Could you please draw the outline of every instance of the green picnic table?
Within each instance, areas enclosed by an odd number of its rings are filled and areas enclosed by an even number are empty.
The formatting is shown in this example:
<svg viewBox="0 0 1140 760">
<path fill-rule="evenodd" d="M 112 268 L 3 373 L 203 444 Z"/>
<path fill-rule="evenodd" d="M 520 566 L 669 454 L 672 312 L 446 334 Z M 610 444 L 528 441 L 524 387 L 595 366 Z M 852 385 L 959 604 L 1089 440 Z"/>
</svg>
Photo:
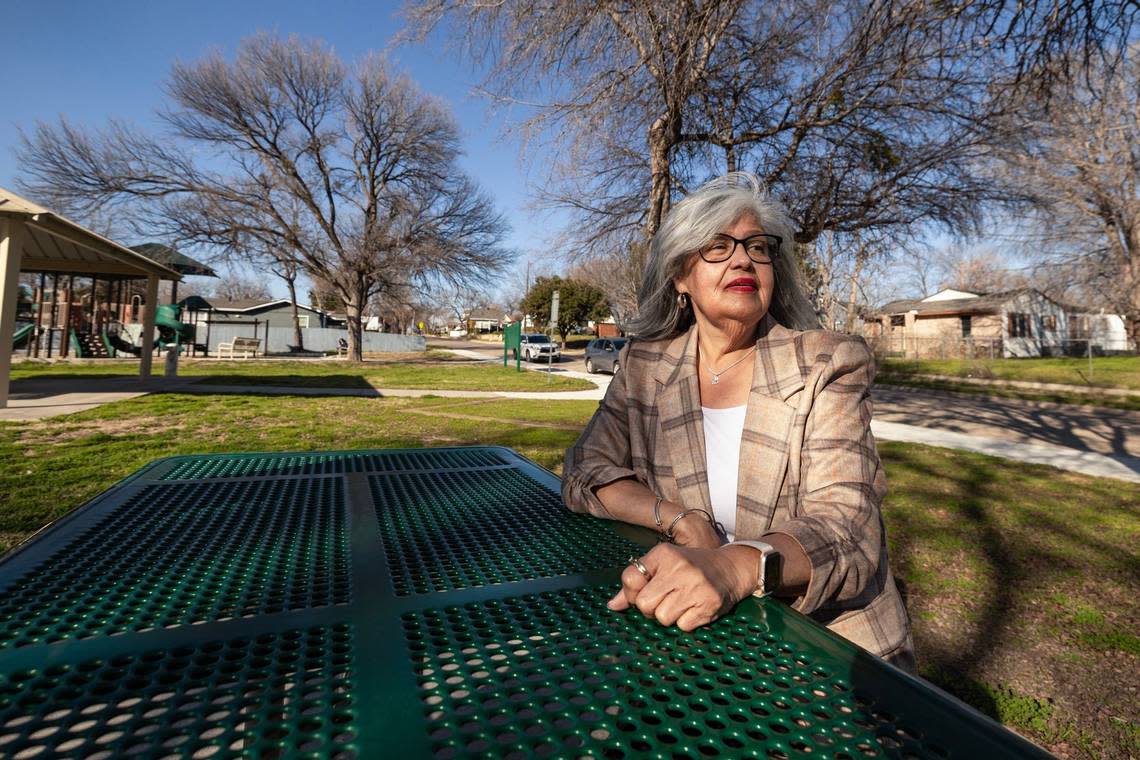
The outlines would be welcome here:
<svg viewBox="0 0 1140 760">
<path fill-rule="evenodd" d="M 748 599 L 718 622 L 688 634 L 605 606 L 629 557 L 653 543 L 652 533 L 571 513 L 562 508 L 557 477 L 507 448 L 464 448 L 193 456 L 157 460 L 45 529 L 0 560 L 0 756 L 21 759 L 55 757 L 267 757 L 396 758 L 507 757 L 680 758 L 1049 757 L 1042 750 L 928 684 L 892 668 L 776 601 Z"/>
</svg>

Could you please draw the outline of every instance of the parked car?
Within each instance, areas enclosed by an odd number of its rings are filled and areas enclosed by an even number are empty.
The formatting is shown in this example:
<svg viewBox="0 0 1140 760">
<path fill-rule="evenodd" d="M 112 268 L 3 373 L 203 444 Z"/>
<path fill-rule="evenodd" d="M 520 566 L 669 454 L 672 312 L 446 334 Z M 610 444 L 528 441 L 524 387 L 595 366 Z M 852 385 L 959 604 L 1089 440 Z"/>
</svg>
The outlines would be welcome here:
<svg viewBox="0 0 1140 760">
<path fill-rule="evenodd" d="M 520 338 L 520 349 L 523 359 L 530 361 L 551 357 L 553 361 L 559 360 L 561 352 L 558 344 L 554 342 L 545 334 L 523 334 Z"/>
<path fill-rule="evenodd" d="M 626 338 L 600 338 L 589 341 L 585 353 L 585 364 L 587 372 L 594 373 L 601 371 L 609 371 L 615 374 L 620 370 L 619 353 L 626 342 Z"/>
</svg>

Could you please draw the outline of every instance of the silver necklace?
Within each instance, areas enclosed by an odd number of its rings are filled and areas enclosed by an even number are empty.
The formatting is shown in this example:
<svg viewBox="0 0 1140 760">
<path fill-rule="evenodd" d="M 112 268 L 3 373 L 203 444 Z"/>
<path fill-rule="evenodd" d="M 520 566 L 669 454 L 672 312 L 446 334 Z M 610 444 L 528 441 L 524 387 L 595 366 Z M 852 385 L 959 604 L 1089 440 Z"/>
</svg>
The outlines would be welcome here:
<svg viewBox="0 0 1140 760">
<path fill-rule="evenodd" d="M 719 383 L 719 377 L 732 369 L 741 363 L 753 353 L 750 351 L 745 354 L 739 359 L 725 369 L 718 371 L 711 367 L 707 368 L 711 376 L 711 381 L 714 385 Z M 753 351 L 756 350 L 754 346 Z"/>
</svg>

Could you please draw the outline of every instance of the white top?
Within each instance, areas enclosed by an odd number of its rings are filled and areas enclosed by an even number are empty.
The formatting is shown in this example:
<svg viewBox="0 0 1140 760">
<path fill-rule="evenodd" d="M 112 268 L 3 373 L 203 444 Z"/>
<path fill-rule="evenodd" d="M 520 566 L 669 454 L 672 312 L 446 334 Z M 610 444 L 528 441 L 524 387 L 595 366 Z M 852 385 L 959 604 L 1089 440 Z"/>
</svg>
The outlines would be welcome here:
<svg viewBox="0 0 1140 760">
<path fill-rule="evenodd" d="M 714 408 L 702 407 L 709 492 L 715 519 L 723 525 L 730 541 L 734 540 L 741 438 L 745 421 L 746 405 L 726 408 Z"/>
</svg>

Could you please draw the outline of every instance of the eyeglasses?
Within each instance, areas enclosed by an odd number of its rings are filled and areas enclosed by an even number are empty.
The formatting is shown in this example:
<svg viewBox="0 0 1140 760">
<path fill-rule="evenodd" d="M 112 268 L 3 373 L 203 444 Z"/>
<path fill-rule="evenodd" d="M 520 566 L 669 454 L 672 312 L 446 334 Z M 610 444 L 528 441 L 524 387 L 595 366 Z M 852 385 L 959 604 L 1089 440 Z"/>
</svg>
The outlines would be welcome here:
<svg viewBox="0 0 1140 760">
<path fill-rule="evenodd" d="M 782 241 L 782 236 L 770 234 L 759 234 L 740 239 L 724 234 L 717 234 L 708 242 L 697 250 L 704 261 L 711 263 L 718 263 L 728 260 L 735 253 L 737 243 L 743 246 L 746 253 L 753 262 L 760 264 L 770 264 L 778 254 Z"/>
</svg>

